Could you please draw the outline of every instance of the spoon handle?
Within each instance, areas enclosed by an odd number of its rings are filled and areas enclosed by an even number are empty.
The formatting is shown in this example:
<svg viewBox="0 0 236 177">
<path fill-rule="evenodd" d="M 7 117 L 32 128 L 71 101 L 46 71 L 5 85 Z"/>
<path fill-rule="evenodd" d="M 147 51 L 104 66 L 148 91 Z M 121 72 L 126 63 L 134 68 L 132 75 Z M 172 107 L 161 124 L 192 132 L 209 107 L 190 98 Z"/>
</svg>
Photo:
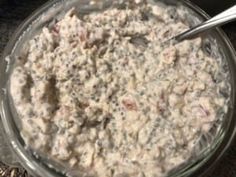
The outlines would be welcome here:
<svg viewBox="0 0 236 177">
<path fill-rule="evenodd" d="M 188 30 L 184 32 L 179 34 L 172 39 L 174 39 L 179 42 L 186 39 L 190 39 L 195 37 L 199 34 L 205 31 L 215 27 L 220 26 L 228 22 L 232 22 L 230 21 L 236 20 L 236 5 L 234 5 L 234 6 L 226 10 L 210 19 Z"/>
</svg>

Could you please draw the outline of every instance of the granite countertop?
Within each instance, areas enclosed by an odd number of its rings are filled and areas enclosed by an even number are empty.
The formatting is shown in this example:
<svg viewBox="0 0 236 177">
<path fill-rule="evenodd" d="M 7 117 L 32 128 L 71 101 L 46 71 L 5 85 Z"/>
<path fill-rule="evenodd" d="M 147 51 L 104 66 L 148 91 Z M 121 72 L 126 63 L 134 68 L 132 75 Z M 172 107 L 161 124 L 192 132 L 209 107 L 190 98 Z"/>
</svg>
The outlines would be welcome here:
<svg viewBox="0 0 236 177">
<path fill-rule="evenodd" d="M 0 0 L 0 57 L 1 59 L 1 54 L 5 46 L 12 34 L 20 23 L 28 16 L 37 8 L 48 0 Z M 213 172 L 209 177 L 236 177 L 236 140 L 233 145 L 230 149 L 225 155 Z M 10 167 L 6 165 L 2 162 L 0 162 L 0 177 L 27 177 L 29 176 L 26 171 L 22 168 L 16 168 Z M 232 24 L 224 26 L 223 28 L 227 35 L 228 35 L 234 46 L 236 49 L 236 23 L 232 23 Z"/>
</svg>

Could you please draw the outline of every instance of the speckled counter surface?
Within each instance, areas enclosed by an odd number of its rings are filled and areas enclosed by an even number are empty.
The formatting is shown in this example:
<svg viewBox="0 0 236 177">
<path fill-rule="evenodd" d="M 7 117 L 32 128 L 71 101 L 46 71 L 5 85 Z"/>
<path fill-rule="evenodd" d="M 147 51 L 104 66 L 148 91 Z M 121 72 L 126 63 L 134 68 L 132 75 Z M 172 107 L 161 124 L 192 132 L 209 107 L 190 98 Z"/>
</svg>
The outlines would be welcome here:
<svg viewBox="0 0 236 177">
<path fill-rule="evenodd" d="M 28 16 L 37 8 L 48 0 L 0 0 L 0 57 L 1 59 L 1 54 L 5 46 L 12 34 L 20 23 Z M 236 177 L 236 140 L 234 144 L 230 149 L 225 155 L 225 157 L 221 160 L 219 164 L 215 169 L 212 174 L 209 175 L 209 177 Z M 6 165 L 2 162 L 0 162 L 0 177 L 25 177 L 29 176 L 25 170 L 21 168 L 16 168 L 10 167 Z M 227 35 L 228 35 L 234 46 L 236 49 L 236 23 L 228 25 L 223 28 Z"/>
</svg>

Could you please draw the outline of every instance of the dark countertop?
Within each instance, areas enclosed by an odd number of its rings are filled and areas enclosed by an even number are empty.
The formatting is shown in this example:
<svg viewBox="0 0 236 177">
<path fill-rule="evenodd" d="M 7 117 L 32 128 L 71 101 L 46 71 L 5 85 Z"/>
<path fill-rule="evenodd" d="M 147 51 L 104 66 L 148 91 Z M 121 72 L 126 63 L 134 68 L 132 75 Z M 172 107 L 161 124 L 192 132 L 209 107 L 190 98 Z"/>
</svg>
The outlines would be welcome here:
<svg viewBox="0 0 236 177">
<path fill-rule="evenodd" d="M 0 0 L 0 57 L 1 59 L 1 54 L 5 46 L 12 34 L 20 23 L 28 16 L 37 8 L 48 0 Z M 236 140 L 234 144 L 231 148 L 225 155 L 225 156 L 220 162 L 213 172 L 213 174 L 210 174 L 209 177 L 236 177 Z M 28 177 L 27 172 L 23 169 L 19 168 L 15 168 L 9 167 L 0 162 L 0 177 Z M 223 28 L 227 35 L 228 35 L 234 46 L 236 49 L 236 23 L 232 23 L 223 27 Z M 213 13 L 216 13 L 217 9 L 215 9 Z M 196 2 L 200 2 L 199 0 L 195 0 Z M 208 10 L 209 6 L 205 9 Z"/>
</svg>

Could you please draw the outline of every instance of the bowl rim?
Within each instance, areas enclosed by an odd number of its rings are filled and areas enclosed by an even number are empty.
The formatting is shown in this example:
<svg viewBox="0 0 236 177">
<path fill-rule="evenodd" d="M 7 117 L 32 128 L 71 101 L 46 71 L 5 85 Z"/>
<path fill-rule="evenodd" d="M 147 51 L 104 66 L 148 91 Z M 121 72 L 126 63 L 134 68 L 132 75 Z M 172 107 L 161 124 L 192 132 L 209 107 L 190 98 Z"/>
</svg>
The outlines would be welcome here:
<svg viewBox="0 0 236 177">
<path fill-rule="evenodd" d="M 16 134 L 13 123 L 7 118 L 8 116 L 6 111 L 8 106 L 8 99 L 4 90 L 8 78 L 4 78 L 3 83 L 4 86 L 1 85 L 2 90 L 0 92 L 0 109 L 1 117 L 5 134 L 7 138 L 9 144 L 14 153 L 20 161 L 24 168 L 25 168 L 30 172 L 38 176 L 43 176 L 52 177 L 57 176 L 64 177 L 65 174 L 58 172 L 50 167 L 41 162 L 35 157 L 31 155 L 27 151 L 22 145 L 19 139 L 14 136 Z M 1 74 L 5 75 L 5 71 L 7 66 L 5 58 L 10 55 L 15 48 L 19 39 L 25 31 L 26 32 L 30 25 L 42 15 L 50 9 L 55 5 L 65 2 L 65 0 L 51 0 L 46 3 L 37 9 L 27 18 L 21 24 L 16 30 L 3 51 L 0 69 Z M 231 120 L 229 125 L 228 130 L 224 136 L 224 138 L 211 157 L 202 163 L 200 167 L 191 171 L 191 176 L 196 176 L 196 177 L 205 175 L 215 167 L 224 154 L 229 148 L 236 134 L 236 120 L 235 118 L 236 112 L 232 111 Z M 229 50 L 232 61 L 233 66 L 231 67 L 236 67 L 236 55 L 235 50 L 232 45 L 230 41 L 224 32 L 218 27 L 215 31 L 225 45 L 225 47 Z M 178 2 L 182 3 L 189 8 L 205 19 L 208 19 L 210 16 L 199 7 L 193 3 L 188 0 L 178 0 Z M 236 77 L 236 72 L 231 69 L 233 73 L 230 74 L 235 77 L 233 77 L 233 86 L 234 90 L 232 91 L 233 101 L 233 105 L 232 110 L 235 104 L 236 95 L 235 91 Z M 181 176 L 185 175 L 190 176 L 184 173 Z"/>
</svg>

